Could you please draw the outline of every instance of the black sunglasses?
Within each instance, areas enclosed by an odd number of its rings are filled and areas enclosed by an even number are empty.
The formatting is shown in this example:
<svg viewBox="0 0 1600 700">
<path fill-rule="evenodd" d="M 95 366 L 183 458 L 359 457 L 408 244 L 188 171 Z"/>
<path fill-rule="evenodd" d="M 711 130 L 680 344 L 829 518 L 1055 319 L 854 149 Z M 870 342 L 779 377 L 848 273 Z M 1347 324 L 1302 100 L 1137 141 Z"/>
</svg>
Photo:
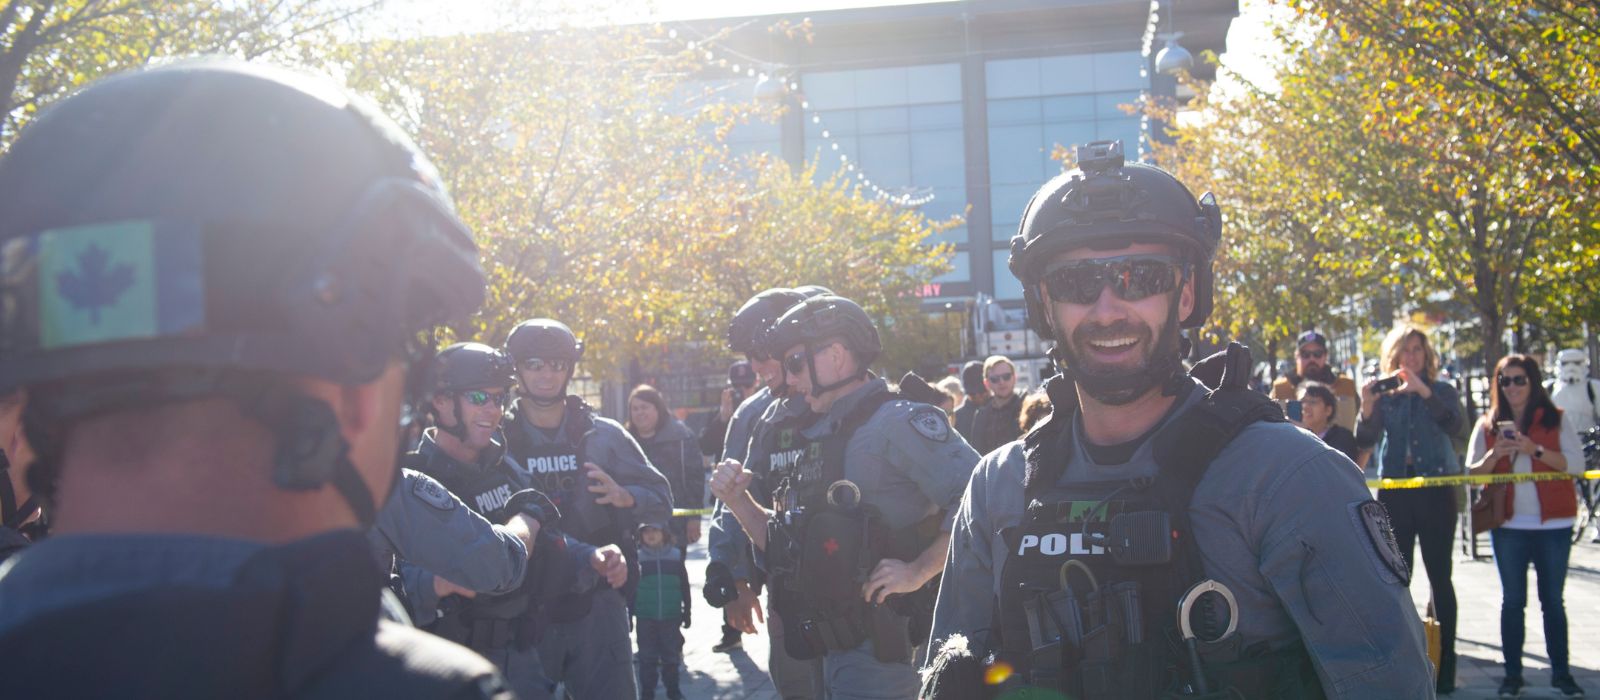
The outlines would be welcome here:
<svg viewBox="0 0 1600 700">
<path fill-rule="evenodd" d="M 473 406 L 480 407 L 493 403 L 503 408 L 507 405 L 509 394 L 503 391 L 499 392 L 491 392 L 480 390 L 473 390 L 460 393 L 460 396 Z"/>
<path fill-rule="evenodd" d="M 1327 356 L 1327 350 L 1308 351 L 1306 350 L 1300 350 L 1298 353 L 1300 358 L 1307 359 L 1321 359 Z"/>
<path fill-rule="evenodd" d="M 1529 385 L 1529 377 L 1526 375 L 1503 375 L 1498 378 L 1498 385 L 1505 388 L 1512 385 L 1521 386 L 1525 386 Z"/>
<path fill-rule="evenodd" d="M 1086 305 L 1095 303 L 1104 289 L 1109 285 L 1117 297 L 1126 301 L 1138 301 L 1148 297 L 1173 291 L 1179 285 L 1179 274 L 1186 268 L 1181 262 L 1169 256 L 1155 255 L 1130 255 L 1105 258 L 1072 261 L 1047 272 L 1043 279 L 1048 294 L 1054 302 Z"/>
<path fill-rule="evenodd" d="M 539 358 L 529 358 L 520 363 L 521 369 L 528 371 L 539 371 L 545 369 L 555 372 L 565 372 L 570 368 L 571 363 L 564 360 L 546 360 Z"/>
<path fill-rule="evenodd" d="M 1012 373 L 1004 373 L 1006 374 L 989 375 L 987 378 L 990 383 L 996 384 L 1011 380 L 1015 374 Z"/>
<path fill-rule="evenodd" d="M 793 353 L 784 358 L 784 368 L 790 374 L 798 375 L 808 370 L 807 362 L 808 358 L 830 347 L 834 343 L 830 343 L 810 348 Z"/>
</svg>

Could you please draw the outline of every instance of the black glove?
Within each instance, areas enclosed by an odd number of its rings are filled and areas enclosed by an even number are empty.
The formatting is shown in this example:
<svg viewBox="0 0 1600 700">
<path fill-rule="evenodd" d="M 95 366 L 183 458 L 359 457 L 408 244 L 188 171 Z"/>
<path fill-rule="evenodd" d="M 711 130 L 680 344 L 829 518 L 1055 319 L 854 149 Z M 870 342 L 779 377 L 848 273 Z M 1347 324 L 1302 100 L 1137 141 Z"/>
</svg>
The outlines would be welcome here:
<svg viewBox="0 0 1600 700">
<path fill-rule="evenodd" d="M 730 569 L 726 564 L 719 562 L 712 562 L 707 566 L 705 583 L 703 587 L 703 595 L 709 605 L 715 608 L 722 608 L 738 597 L 738 591 L 735 584 L 735 579 Z"/>
<path fill-rule="evenodd" d="M 681 624 L 681 629 L 689 629 L 691 626 L 691 615 L 688 608 L 686 606 Z"/>
</svg>

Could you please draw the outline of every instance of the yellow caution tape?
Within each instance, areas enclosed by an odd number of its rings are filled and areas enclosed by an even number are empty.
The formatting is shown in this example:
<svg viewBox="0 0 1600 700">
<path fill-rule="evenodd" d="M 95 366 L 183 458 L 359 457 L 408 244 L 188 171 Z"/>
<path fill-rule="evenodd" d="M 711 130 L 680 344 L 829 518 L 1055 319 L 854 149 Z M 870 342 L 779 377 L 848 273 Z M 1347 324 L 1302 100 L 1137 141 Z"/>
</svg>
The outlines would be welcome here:
<svg viewBox="0 0 1600 700">
<path fill-rule="evenodd" d="M 700 516 L 713 514 L 714 508 L 682 509 L 674 508 L 671 513 L 673 517 Z"/>
<path fill-rule="evenodd" d="M 1392 479 L 1388 478 L 1368 480 L 1366 485 L 1370 488 L 1389 489 L 1407 489 L 1470 484 L 1475 485 L 1573 479 L 1600 479 L 1600 470 L 1590 470 L 1578 475 L 1561 472 L 1510 473 L 1475 475 L 1464 475 Z"/>
</svg>

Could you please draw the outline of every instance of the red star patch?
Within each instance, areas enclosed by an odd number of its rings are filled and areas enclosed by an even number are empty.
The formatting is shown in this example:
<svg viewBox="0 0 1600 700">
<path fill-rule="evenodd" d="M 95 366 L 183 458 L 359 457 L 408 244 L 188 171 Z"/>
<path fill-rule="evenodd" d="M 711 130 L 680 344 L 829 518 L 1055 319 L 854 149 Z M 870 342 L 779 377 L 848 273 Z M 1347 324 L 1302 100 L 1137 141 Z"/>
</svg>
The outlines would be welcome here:
<svg viewBox="0 0 1600 700">
<path fill-rule="evenodd" d="M 828 538 L 823 544 L 823 548 L 828 556 L 832 556 L 839 550 L 839 544 L 835 538 Z"/>
</svg>

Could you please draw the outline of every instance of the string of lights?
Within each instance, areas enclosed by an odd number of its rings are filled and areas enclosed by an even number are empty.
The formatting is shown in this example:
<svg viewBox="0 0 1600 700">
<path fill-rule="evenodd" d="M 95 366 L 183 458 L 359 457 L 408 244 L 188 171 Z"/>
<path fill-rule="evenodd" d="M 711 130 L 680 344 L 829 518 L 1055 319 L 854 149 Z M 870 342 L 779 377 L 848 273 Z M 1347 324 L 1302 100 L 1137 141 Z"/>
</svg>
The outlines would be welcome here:
<svg viewBox="0 0 1600 700">
<path fill-rule="evenodd" d="M 792 97 L 810 123 L 814 125 L 823 143 L 819 147 L 820 156 L 838 156 L 841 170 L 860 187 L 876 197 L 901 207 L 912 208 L 923 206 L 933 201 L 936 196 L 931 191 L 915 196 L 909 192 L 894 192 L 875 184 L 859 165 L 844 151 L 840 142 L 818 112 L 813 110 L 798 81 L 785 78 L 766 66 L 754 65 L 750 59 L 728 58 L 721 47 L 710 41 L 697 41 L 680 37 L 678 29 L 664 29 L 664 36 L 680 45 L 683 50 L 700 57 L 708 64 L 724 69 L 741 78 L 754 78 L 757 82 L 757 92 L 771 91 L 773 97 Z"/>
</svg>

